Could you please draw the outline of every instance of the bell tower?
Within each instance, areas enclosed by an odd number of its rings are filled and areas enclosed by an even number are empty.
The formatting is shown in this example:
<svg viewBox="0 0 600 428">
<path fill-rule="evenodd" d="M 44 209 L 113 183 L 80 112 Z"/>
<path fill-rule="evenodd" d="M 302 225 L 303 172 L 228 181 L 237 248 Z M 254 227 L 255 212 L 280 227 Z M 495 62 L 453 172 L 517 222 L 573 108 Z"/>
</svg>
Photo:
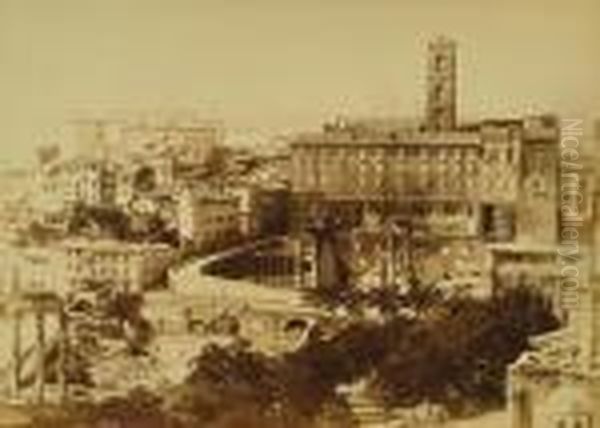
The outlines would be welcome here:
<svg viewBox="0 0 600 428">
<path fill-rule="evenodd" d="M 427 58 L 427 84 L 426 119 L 426 128 L 431 131 L 445 131 L 454 129 L 456 125 L 456 70 L 457 66 L 456 53 L 456 42 L 443 36 L 439 36 L 428 43 Z"/>
</svg>

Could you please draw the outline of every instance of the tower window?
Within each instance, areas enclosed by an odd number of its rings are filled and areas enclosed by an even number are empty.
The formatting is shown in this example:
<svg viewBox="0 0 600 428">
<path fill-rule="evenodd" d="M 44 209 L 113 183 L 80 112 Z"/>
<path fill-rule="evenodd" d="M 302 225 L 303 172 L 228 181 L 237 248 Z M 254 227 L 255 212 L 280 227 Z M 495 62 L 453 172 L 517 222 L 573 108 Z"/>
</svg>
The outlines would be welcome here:
<svg viewBox="0 0 600 428">
<path fill-rule="evenodd" d="M 435 69 L 437 71 L 441 71 L 443 66 L 444 61 L 444 57 L 440 54 L 436 55 L 435 55 L 434 59 Z"/>
<path fill-rule="evenodd" d="M 443 86 L 440 84 L 436 84 L 433 89 L 434 91 L 434 97 L 436 100 L 440 100 L 442 96 L 443 90 Z"/>
</svg>

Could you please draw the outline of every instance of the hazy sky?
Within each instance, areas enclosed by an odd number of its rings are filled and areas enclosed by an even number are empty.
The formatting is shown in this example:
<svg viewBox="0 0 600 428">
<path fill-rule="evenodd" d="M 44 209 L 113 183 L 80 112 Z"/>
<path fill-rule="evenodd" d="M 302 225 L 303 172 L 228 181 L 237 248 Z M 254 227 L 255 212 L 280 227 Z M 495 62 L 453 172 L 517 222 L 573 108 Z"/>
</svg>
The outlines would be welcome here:
<svg viewBox="0 0 600 428">
<path fill-rule="evenodd" d="M 35 146 L 53 138 L 53 130 L 73 114 L 118 108 L 196 108 L 213 117 L 222 117 L 231 128 L 264 128 L 277 131 L 315 127 L 336 113 L 420 116 L 423 102 L 424 50 L 428 37 L 442 32 L 459 40 L 459 87 L 461 116 L 512 115 L 547 110 L 578 116 L 600 111 L 600 0 L 510 0 L 506 1 L 462 0 L 307 0 L 299 1 L 271 0 L 163 0 L 0 0 L 0 161 L 26 158 Z"/>
</svg>

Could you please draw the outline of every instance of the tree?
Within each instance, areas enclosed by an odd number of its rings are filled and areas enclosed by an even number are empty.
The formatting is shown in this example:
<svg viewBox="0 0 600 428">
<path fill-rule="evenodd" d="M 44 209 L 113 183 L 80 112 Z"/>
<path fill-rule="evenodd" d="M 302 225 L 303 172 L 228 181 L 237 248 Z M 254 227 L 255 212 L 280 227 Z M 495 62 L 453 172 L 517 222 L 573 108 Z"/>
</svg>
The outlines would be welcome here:
<svg viewBox="0 0 600 428">
<path fill-rule="evenodd" d="M 433 285 L 415 284 L 403 295 L 395 288 L 353 294 L 363 305 L 383 307 L 389 302 L 387 316 L 374 323 L 359 318 L 327 338 L 317 338 L 287 357 L 292 375 L 285 383 L 298 385 L 291 391 L 302 391 L 303 386 L 308 388 L 301 393 L 321 404 L 336 386 L 372 376 L 372 388 L 387 406 L 412 406 L 425 402 L 439 404 L 451 413 L 463 414 L 502 404 L 505 392 L 507 368 L 528 346 L 528 338 L 552 330 L 560 326 L 548 301 L 536 291 L 526 288 L 511 289 L 489 300 L 481 300 L 462 295 L 443 294 Z"/>
<path fill-rule="evenodd" d="M 198 424 L 214 424 L 220 419 L 243 410 L 266 418 L 270 405 L 275 402 L 280 390 L 277 380 L 274 362 L 265 356 L 247 351 L 238 346 L 222 347 L 215 345 L 209 345 L 203 351 L 192 363 L 192 370 L 172 404 L 172 409 L 176 412 L 188 415 Z"/>
<path fill-rule="evenodd" d="M 179 236 L 178 231 L 174 228 L 170 228 L 165 219 L 158 213 L 151 213 L 147 214 L 136 214 L 132 215 L 130 225 L 129 237 L 134 240 L 158 243 L 166 243 L 175 247 L 179 245 Z"/>
<path fill-rule="evenodd" d="M 119 291 L 115 293 L 110 292 L 105 296 L 102 310 L 106 318 L 111 318 L 117 320 L 118 330 L 118 334 L 126 339 L 129 351 L 134 354 L 141 354 L 145 353 L 145 349 L 152 339 L 154 331 L 150 323 L 142 317 L 141 310 L 143 303 L 143 295 Z"/>
<path fill-rule="evenodd" d="M 68 230 L 70 234 L 90 233 L 107 235 L 113 238 L 120 239 L 124 239 L 129 236 L 131 227 L 129 217 L 124 212 L 117 208 L 98 206 L 90 206 L 83 204 L 76 204 L 70 214 L 68 224 Z"/>
<path fill-rule="evenodd" d="M 92 415 L 91 420 L 98 422 L 106 422 L 113 424 L 120 428 L 165 428 L 172 425 L 168 424 L 169 419 L 162 406 L 163 402 L 160 397 L 142 388 L 135 388 L 124 397 L 111 397 L 101 402 L 95 409 Z"/>
<path fill-rule="evenodd" d="M 191 374 L 174 399 L 170 408 L 190 423 L 196 426 L 236 427 L 240 426 L 275 427 L 314 427 L 318 418 L 327 410 L 346 408 L 340 405 L 341 399 L 336 393 L 335 388 L 339 378 L 335 373 L 334 363 L 343 356 L 327 346 L 316 345 L 299 353 L 281 357 L 268 356 L 258 352 L 249 351 L 246 347 L 237 343 L 226 347 L 209 344 L 193 362 Z M 241 415 L 248 415 L 248 424 L 236 425 Z M 329 360 L 324 365 L 319 363 L 323 357 Z"/>
<path fill-rule="evenodd" d="M 544 298 L 536 292 L 528 289 L 515 289 L 489 301 L 482 301 L 467 297 L 453 296 L 440 301 L 428 313 L 428 317 L 419 319 L 412 327 L 399 336 L 395 346 L 390 348 L 376 369 L 376 384 L 390 405 L 410 405 L 424 401 L 438 403 L 457 413 L 500 404 L 504 397 L 507 367 L 527 348 L 529 337 L 556 329 L 559 324 Z"/>
</svg>

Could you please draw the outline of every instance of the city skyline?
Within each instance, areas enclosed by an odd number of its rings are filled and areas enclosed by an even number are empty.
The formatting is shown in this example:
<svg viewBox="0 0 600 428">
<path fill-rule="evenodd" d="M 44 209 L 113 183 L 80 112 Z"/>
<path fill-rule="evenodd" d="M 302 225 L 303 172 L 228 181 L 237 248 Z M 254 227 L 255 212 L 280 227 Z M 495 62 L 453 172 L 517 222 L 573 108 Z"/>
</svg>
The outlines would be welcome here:
<svg viewBox="0 0 600 428">
<path fill-rule="evenodd" d="M 0 53 L 4 75 L 0 82 L 0 109 L 6 122 L 1 132 L 1 163 L 31 159 L 34 147 L 55 141 L 54 130 L 75 114 L 118 109 L 193 108 L 208 116 L 222 118 L 228 128 L 283 132 L 314 128 L 336 114 L 423 117 L 424 52 L 427 40 L 434 34 L 446 34 L 458 41 L 458 121 L 491 116 L 516 116 L 547 111 L 586 118 L 600 111 L 600 97 L 593 78 L 600 61 L 593 47 L 600 33 L 594 22 L 600 6 L 591 0 L 568 2 L 510 2 L 497 12 L 480 2 L 464 0 L 448 6 L 426 2 L 402 4 L 383 0 L 373 3 L 345 2 L 284 4 L 263 0 L 248 4 L 237 2 L 195 2 L 179 1 L 169 4 L 131 1 L 124 5 L 112 1 L 85 5 L 68 0 L 46 3 L 0 1 Z"/>
<path fill-rule="evenodd" d="M 331 0 L 327 1 L 235 0 L 0 0 L 0 175 L 4 191 L 0 201 L 0 385 L 0 426 L 85 428 L 118 427 L 307 428 L 455 427 L 472 428 L 598 428 L 600 391 L 600 178 L 596 148 L 600 148 L 600 121 L 598 0 L 507 0 L 498 7 L 482 0 Z"/>
</svg>

